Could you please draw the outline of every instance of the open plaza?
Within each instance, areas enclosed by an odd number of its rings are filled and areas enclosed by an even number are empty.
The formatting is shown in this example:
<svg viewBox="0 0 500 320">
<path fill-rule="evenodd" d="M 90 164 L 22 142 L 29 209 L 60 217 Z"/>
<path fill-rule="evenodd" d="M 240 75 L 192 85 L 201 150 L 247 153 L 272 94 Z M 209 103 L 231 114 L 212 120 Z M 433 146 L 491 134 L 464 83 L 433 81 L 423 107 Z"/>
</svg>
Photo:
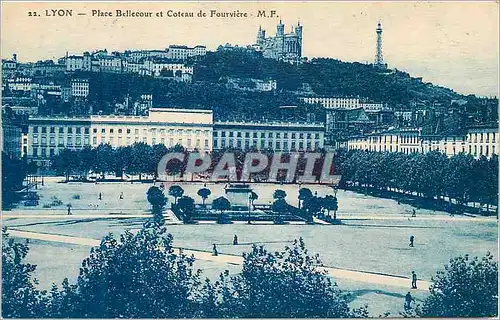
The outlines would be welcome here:
<svg viewBox="0 0 500 320">
<path fill-rule="evenodd" d="M 396 317 L 403 311 L 404 296 L 410 289 L 412 270 L 419 276 L 419 288 L 411 291 L 418 303 L 426 297 L 432 276 L 453 258 L 460 255 L 483 256 L 489 251 L 497 258 L 498 219 L 494 218 L 465 216 L 451 216 L 447 213 L 423 209 L 416 209 L 416 217 L 412 217 L 413 207 L 393 200 L 373 197 L 339 189 L 337 218 L 342 220 L 342 225 L 293 223 L 278 226 L 270 222 L 248 223 L 236 220 L 233 224 L 218 224 L 211 222 L 184 225 L 169 209 L 174 200 L 169 196 L 165 216 L 166 229 L 174 236 L 174 246 L 194 255 L 197 261 L 195 266 L 203 270 L 203 275 L 213 279 L 226 269 L 233 273 L 241 271 L 241 253 L 250 251 L 252 244 L 263 245 L 272 251 L 280 250 L 302 236 L 309 251 L 319 254 L 324 266 L 342 289 L 351 292 L 351 306 L 356 307 L 368 304 L 371 317 L 387 312 Z M 146 192 L 152 184 L 134 182 L 62 183 L 60 178 L 46 179 L 44 185 L 38 187 L 39 205 L 31 207 L 22 206 L 3 212 L 2 221 L 13 237 L 30 239 L 28 261 L 37 265 L 36 275 L 40 288 L 49 289 L 52 283 L 60 284 L 65 276 L 75 281 L 82 260 L 88 256 L 91 247 L 97 245 L 102 237 L 109 233 L 117 236 L 127 230 L 136 231 L 151 218 L 151 207 L 146 198 Z M 319 196 L 333 194 L 332 188 L 324 185 L 272 184 L 250 184 L 250 188 L 259 196 L 254 205 L 272 205 L 274 191 L 280 189 L 286 192 L 286 202 L 297 207 L 299 187 L 306 187 Z M 196 193 L 205 183 L 177 183 L 169 182 L 164 184 L 166 190 L 175 183 L 184 188 L 184 195 L 192 197 L 198 204 L 203 201 Z M 225 183 L 206 183 L 211 194 L 205 203 L 210 204 L 214 198 L 225 195 Z M 215 257 L 211 255 L 213 243 L 217 245 L 219 255 Z M 409 238 L 412 234 L 415 238 L 415 247 L 409 247 Z M 231 243 L 235 234 L 239 240 L 238 246 Z M 69 203 L 72 210 L 71 215 L 66 214 Z"/>
</svg>

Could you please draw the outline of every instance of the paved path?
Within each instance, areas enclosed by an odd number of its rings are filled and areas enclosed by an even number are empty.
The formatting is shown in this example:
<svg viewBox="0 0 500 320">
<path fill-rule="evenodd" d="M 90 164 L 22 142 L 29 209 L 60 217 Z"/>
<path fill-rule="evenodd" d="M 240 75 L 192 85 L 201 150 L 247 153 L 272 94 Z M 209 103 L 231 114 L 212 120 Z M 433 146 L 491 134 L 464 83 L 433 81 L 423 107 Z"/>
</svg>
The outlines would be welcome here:
<svg viewBox="0 0 500 320">
<path fill-rule="evenodd" d="M 85 213 L 81 213 L 77 211 L 70 215 L 66 213 L 57 212 L 51 213 L 43 213 L 39 214 L 27 213 L 4 213 L 1 215 L 2 219 L 54 219 L 69 220 L 92 219 L 117 219 L 140 218 L 149 219 L 153 216 L 150 214 L 134 214 L 112 213 L 105 214 L 99 213 L 91 214 Z M 164 215 L 165 223 L 170 225 L 175 224 L 183 224 L 171 211 L 172 210 L 167 210 Z"/>
<path fill-rule="evenodd" d="M 338 218 L 342 220 L 390 220 L 423 221 L 427 220 L 442 221 L 446 221 L 481 222 L 498 222 L 498 218 L 497 220 L 496 217 L 477 217 L 459 216 L 435 215 L 417 215 L 417 217 L 410 217 L 410 215 L 376 215 L 348 214 L 343 215 L 338 215 Z"/>
<path fill-rule="evenodd" d="M 147 214 L 74 214 L 70 215 L 64 214 L 48 214 L 42 213 L 44 214 L 2 214 L 2 219 L 20 218 L 23 219 L 69 219 L 77 219 L 100 218 L 106 219 L 123 218 L 151 218 L 151 215 Z"/>
<path fill-rule="evenodd" d="M 331 224 L 323 220 L 319 219 L 315 217 L 313 217 L 313 222 L 317 224 L 324 225 L 329 225 Z"/>
<path fill-rule="evenodd" d="M 22 211 L 15 211 L 8 213 L 2 213 L 2 219 L 18 218 L 35 219 L 45 219 L 49 218 L 64 219 L 77 219 L 100 218 L 107 219 L 120 218 L 150 218 L 151 214 L 121 213 L 110 213 L 104 214 L 101 212 L 90 213 L 86 210 L 73 210 L 73 215 L 67 215 L 66 210 L 62 210 L 56 211 L 36 213 L 32 210 L 26 210 Z M 450 216 L 438 215 L 434 216 L 430 215 L 421 215 L 416 217 L 412 217 L 400 215 L 374 215 L 352 214 L 345 214 L 338 217 L 340 219 L 346 221 L 358 221 L 381 220 L 412 221 L 410 222 L 427 221 L 433 221 L 474 222 L 485 223 L 498 222 L 498 219 L 491 217 L 484 217 Z M 170 218 L 172 224 L 183 223 L 175 217 L 169 208 L 164 216 Z M 315 223 L 321 225 L 331 225 L 327 222 L 313 217 Z M 215 221 L 201 221 L 200 224 L 215 224 Z M 290 222 L 290 224 L 303 224 L 303 222 Z M 272 222 L 265 222 L 262 224 L 272 224 Z M 232 223 L 240 223 L 238 220 Z M 255 224 L 260 224 L 257 222 L 251 222 Z M 246 221 L 241 221 L 241 223 L 246 223 Z"/>
<path fill-rule="evenodd" d="M 320 267 L 324 270 L 331 276 L 335 278 L 375 284 L 381 284 L 403 288 L 410 288 L 411 279 L 399 276 L 366 272 L 329 267 Z M 58 242 L 94 247 L 100 245 L 100 240 L 85 238 L 44 233 L 29 232 L 20 230 L 8 229 L 8 233 L 14 237 L 41 240 L 43 241 Z M 243 258 L 240 256 L 224 254 L 220 254 L 214 257 L 211 252 L 182 248 L 183 253 L 187 255 L 193 255 L 195 259 L 214 262 L 223 264 L 227 263 L 237 265 L 243 265 Z M 420 280 L 418 282 L 418 291 L 428 291 L 431 282 Z"/>
</svg>

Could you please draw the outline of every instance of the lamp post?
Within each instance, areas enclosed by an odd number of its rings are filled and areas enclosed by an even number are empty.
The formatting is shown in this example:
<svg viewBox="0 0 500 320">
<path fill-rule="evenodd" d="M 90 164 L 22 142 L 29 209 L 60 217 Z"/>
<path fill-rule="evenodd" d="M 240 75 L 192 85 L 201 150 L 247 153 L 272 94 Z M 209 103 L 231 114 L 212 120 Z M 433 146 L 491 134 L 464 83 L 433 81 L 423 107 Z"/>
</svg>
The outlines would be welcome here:
<svg viewBox="0 0 500 320">
<path fill-rule="evenodd" d="M 252 198 L 252 194 L 251 191 L 248 195 L 248 219 L 247 223 L 250 224 L 251 224 L 250 218 L 251 202 Z"/>
<path fill-rule="evenodd" d="M 338 186 L 337 185 L 333 185 L 335 186 L 332 186 L 335 198 L 336 198 L 338 190 Z"/>
</svg>

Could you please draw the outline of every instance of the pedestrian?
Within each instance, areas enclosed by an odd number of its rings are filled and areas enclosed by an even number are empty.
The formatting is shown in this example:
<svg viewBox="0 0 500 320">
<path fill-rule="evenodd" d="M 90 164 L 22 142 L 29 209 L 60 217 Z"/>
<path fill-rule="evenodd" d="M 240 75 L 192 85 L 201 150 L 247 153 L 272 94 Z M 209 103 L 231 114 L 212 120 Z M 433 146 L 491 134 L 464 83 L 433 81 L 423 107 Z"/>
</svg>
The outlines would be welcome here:
<svg viewBox="0 0 500 320">
<path fill-rule="evenodd" d="M 411 304 L 413 300 L 413 298 L 410 293 L 411 292 L 408 292 L 405 297 L 405 302 L 404 307 L 405 311 L 407 311 L 411 309 Z"/>
<path fill-rule="evenodd" d="M 414 247 L 414 238 L 415 238 L 412 234 L 410 237 L 410 241 L 409 245 L 410 247 Z"/>
<path fill-rule="evenodd" d="M 218 252 L 217 249 L 216 244 L 213 244 L 213 250 L 212 255 L 214 256 L 218 256 Z"/>
<path fill-rule="evenodd" d="M 412 271 L 412 284 L 411 289 L 417 289 L 417 276 L 415 272 L 416 271 Z"/>
<path fill-rule="evenodd" d="M 238 238 L 236 234 L 235 233 L 233 240 L 233 245 L 238 245 Z"/>
<path fill-rule="evenodd" d="M 412 217 L 416 217 L 416 212 L 414 208 L 412 211 Z"/>
<path fill-rule="evenodd" d="M 72 215 L 71 211 L 71 207 L 69 206 L 68 205 L 67 213 L 68 215 Z"/>
<path fill-rule="evenodd" d="M 99 193 L 99 200 L 102 200 L 102 193 Z"/>
</svg>

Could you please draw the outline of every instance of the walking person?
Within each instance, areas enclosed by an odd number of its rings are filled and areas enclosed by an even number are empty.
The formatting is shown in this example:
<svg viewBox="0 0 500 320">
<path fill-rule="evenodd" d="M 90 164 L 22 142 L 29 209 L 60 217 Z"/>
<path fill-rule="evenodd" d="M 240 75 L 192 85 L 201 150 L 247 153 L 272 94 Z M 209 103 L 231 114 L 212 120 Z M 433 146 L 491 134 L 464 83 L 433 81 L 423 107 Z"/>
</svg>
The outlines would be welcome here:
<svg viewBox="0 0 500 320">
<path fill-rule="evenodd" d="M 216 244 L 213 244 L 213 250 L 212 255 L 214 256 L 218 256 L 218 252 L 217 249 Z"/>
<path fill-rule="evenodd" d="M 412 271 L 412 280 L 411 289 L 417 289 L 417 276 L 415 272 L 416 271 Z"/>
<path fill-rule="evenodd" d="M 414 208 L 412 211 L 412 217 L 416 217 L 416 211 Z"/>
<path fill-rule="evenodd" d="M 412 234 L 410 237 L 410 241 L 409 245 L 410 247 L 414 247 L 414 240 L 415 238 Z"/>
<path fill-rule="evenodd" d="M 67 215 L 72 215 L 71 210 L 71 206 L 68 206 L 67 213 Z"/>
<path fill-rule="evenodd" d="M 404 306 L 405 311 L 409 311 L 411 308 L 411 304 L 414 299 L 413 298 L 410 293 L 411 292 L 408 292 L 405 297 L 405 301 Z"/>
<path fill-rule="evenodd" d="M 238 238 L 236 234 L 235 233 L 233 240 L 233 245 L 238 245 Z"/>
<path fill-rule="evenodd" d="M 102 200 L 102 194 L 100 191 L 98 199 L 101 200 Z"/>
</svg>

